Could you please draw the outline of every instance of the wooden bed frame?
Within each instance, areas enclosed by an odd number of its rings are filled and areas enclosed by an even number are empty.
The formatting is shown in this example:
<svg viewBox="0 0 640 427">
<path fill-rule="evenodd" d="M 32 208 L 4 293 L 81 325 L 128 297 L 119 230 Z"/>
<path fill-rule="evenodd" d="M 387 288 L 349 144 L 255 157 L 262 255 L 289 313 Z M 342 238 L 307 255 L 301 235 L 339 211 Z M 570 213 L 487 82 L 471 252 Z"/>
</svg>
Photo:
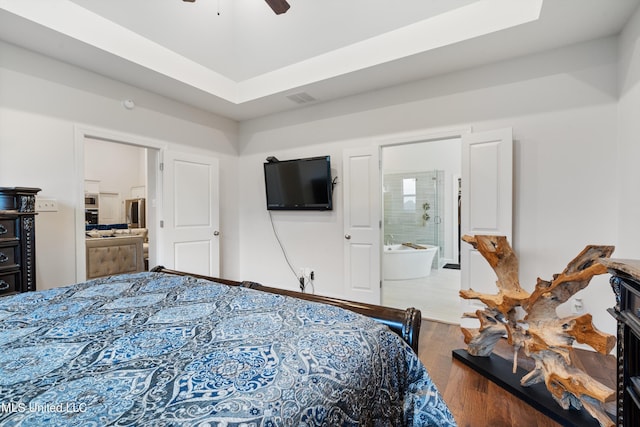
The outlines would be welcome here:
<svg viewBox="0 0 640 427">
<path fill-rule="evenodd" d="M 418 345 L 421 322 L 421 311 L 412 307 L 403 310 L 376 305 L 350 301 L 329 297 L 298 292 L 265 286 L 255 282 L 245 281 L 241 282 L 167 269 L 162 266 L 157 266 L 150 271 L 185 276 L 190 276 L 233 286 L 239 286 L 276 294 L 289 296 L 310 301 L 328 304 L 350 310 L 357 313 L 362 314 L 388 326 L 394 332 L 410 345 L 416 354 L 418 353 Z"/>
</svg>

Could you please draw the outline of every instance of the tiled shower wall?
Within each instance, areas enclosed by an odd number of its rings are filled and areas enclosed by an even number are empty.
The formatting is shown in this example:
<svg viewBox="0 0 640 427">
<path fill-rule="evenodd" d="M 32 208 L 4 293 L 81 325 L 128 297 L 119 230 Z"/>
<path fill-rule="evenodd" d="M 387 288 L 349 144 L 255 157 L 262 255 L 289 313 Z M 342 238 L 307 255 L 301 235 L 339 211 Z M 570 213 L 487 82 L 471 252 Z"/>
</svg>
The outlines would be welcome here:
<svg viewBox="0 0 640 427">
<path fill-rule="evenodd" d="M 385 174 L 383 179 L 384 195 L 384 244 L 409 242 L 419 244 L 427 244 L 442 247 L 444 239 L 443 214 L 444 202 L 444 170 L 400 173 Z M 405 198 L 403 192 L 403 180 L 416 178 L 416 199 L 415 206 L 411 203 L 405 204 Z M 424 212 L 423 205 L 427 201 L 431 207 L 425 212 L 430 216 L 430 220 L 424 221 L 423 216 Z"/>
</svg>

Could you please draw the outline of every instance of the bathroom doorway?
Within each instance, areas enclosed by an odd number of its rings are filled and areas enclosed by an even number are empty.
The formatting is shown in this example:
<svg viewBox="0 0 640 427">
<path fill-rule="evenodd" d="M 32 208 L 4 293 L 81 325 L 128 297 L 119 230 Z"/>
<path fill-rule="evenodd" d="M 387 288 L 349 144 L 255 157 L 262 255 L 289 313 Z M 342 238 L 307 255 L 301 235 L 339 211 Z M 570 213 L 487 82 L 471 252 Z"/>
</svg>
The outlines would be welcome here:
<svg viewBox="0 0 640 427">
<path fill-rule="evenodd" d="M 461 138 L 434 139 L 381 147 L 382 168 L 383 232 L 382 241 L 382 285 L 381 300 L 383 305 L 401 308 L 412 306 L 420 309 L 424 318 L 450 323 L 460 323 L 460 273 L 459 264 L 461 145 Z"/>
</svg>

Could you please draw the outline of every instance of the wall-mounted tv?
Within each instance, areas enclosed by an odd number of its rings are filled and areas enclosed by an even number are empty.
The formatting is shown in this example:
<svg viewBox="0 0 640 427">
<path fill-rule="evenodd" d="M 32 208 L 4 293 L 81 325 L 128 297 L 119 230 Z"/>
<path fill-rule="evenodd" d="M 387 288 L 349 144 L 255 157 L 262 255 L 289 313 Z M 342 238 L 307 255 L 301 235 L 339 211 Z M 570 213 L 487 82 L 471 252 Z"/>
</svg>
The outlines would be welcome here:
<svg viewBox="0 0 640 427">
<path fill-rule="evenodd" d="M 332 210 L 332 184 L 330 162 L 330 156 L 317 157 L 280 161 L 270 157 L 268 162 L 264 163 L 264 169 L 267 210 Z"/>
</svg>

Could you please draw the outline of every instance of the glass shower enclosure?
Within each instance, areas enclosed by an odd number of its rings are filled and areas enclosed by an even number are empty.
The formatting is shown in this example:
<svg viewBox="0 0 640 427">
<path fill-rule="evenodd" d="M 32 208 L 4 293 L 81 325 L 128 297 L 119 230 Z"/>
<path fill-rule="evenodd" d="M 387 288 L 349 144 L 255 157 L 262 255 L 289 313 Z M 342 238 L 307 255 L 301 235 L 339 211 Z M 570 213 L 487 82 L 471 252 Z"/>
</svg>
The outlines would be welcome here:
<svg viewBox="0 0 640 427">
<path fill-rule="evenodd" d="M 424 171 L 399 173 L 386 173 L 383 177 L 384 227 L 384 244 L 391 244 L 410 243 L 436 246 L 440 249 L 437 256 L 434 260 L 434 268 L 442 268 L 445 241 L 444 226 L 444 186 L 445 172 L 441 170 Z"/>
</svg>

